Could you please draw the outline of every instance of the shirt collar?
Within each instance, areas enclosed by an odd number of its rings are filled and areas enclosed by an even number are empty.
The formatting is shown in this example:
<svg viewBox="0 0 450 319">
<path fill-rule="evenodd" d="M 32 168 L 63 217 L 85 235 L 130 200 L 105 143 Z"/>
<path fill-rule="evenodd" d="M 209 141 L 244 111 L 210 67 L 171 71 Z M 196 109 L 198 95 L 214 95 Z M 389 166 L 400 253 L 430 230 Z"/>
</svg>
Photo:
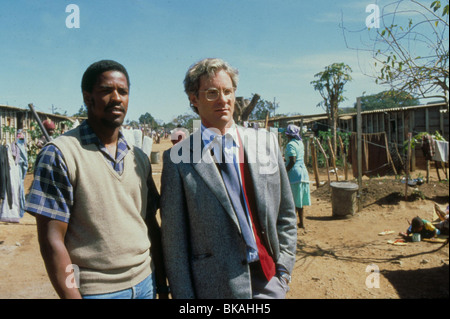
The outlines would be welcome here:
<svg viewBox="0 0 450 319">
<path fill-rule="evenodd" d="M 92 128 L 85 119 L 80 126 L 80 136 L 81 144 L 84 145 L 90 144 L 94 144 L 98 145 L 100 150 L 111 157 L 111 155 L 104 145 L 95 133 Z M 125 156 L 130 148 L 123 135 L 121 131 L 119 131 L 119 135 L 117 147 L 117 151 L 116 158 L 111 160 L 119 161 Z"/>
<path fill-rule="evenodd" d="M 216 141 L 217 143 L 219 139 L 222 139 L 223 135 L 221 135 L 219 131 L 216 129 L 206 128 L 201 122 L 201 126 L 202 140 L 204 144 L 204 147 L 209 147 L 211 143 L 211 142 Z M 231 137 L 233 141 L 233 146 L 238 147 L 240 147 L 239 139 L 238 137 L 237 126 L 234 121 L 233 121 L 232 125 L 227 130 L 225 134 L 226 138 L 230 138 Z"/>
<path fill-rule="evenodd" d="M 85 119 L 80 125 L 80 137 L 81 143 L 82 145 L 93 144 L 102 144 L 101 142 L 88 123 Z"/>
</svg>

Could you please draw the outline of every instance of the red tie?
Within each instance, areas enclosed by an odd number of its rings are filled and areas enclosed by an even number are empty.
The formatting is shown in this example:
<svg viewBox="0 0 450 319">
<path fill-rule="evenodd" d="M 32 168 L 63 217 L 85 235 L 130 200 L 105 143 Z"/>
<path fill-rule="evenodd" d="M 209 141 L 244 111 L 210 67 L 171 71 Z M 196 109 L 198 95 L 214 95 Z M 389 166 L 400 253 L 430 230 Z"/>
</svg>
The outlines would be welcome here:
<svg viewBox="0 0 450 319">
<path fill-rule="evenodd" d="M 239 159 L 242 182 L 245 200 L 248 208 L 250 217 L 252 222 L 252 226 L 258 250 L 258 254 L 263 272 L 269 282 L 276 273 L 276 268 L 273 259 L 268 252 L 266 248 L 261 240 L 262 236 L 261 235 L 260 224 L 258 218 L 257 212 L 257 208 L 255 204 L 255 197 L 254 190 L 253 186 L 251 182 L 252 181 L 249 170 L 248 164 L 245 160 L 243 145 L 238 132 L 238 135 L 240 144 L 239 153 L 240 161 Z"/>
</svg>

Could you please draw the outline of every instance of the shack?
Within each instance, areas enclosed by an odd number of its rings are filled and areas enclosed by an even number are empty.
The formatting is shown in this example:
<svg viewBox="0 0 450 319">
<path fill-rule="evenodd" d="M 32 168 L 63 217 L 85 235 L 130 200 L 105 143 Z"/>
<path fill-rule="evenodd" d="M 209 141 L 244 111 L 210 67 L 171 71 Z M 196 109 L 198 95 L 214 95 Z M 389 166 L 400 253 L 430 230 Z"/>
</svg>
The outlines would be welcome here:
<svg viewBox="0 0 450 319">
<path fill-rule="evenodd" d="M 0 105 L 0 141 L 10 143 L 15 140 L 15 135 L 20 128 L 27 139 L 27 140 L 32 142 L 31 135 L 31 131 L 39 130 L 39 126 L 32 125 L 32 122 L 37 122 L 29 108 L 21 108 L 13 106 L 4 105 Z M 76 119 L 66 116 L 46 113 L 37 111 L 37 113 L 41 121 L 49 119 L 55 123 L 57 131 L 65 131 L 69 129 L 69 123 L 73 123 Z"/>
<path fill-rule="evenodd" d="M 449 139 L 449 120 L 448 107 L 446 103 L 434 103 L 422 105 L 401 107 L 368 111 L 361 112 L 362 124 L 362 133 L 381 133 L 385 131 L 389 145 L 397 147 L 400 153 L 403 151 L 404 142 L 408 140 L 408 133 L 415 135 L 422 132 L 427 132 L 431 134 L 439 133 L 447 142 Z M 286 117 L 278 117 L 270 118 L 268 122 L 268 127 L 287 127 L 288 123 L 293 123 L 299 126 L 305 126 L 310 130 L 316 133 L 320 131 L 325 131 L 329 129 L 328 117 L 326 113 L 311 115 L 298 115 Z M 357 112 L 341 114 L 338 121 L 338 129 L 347 132 L 356 132 L 357 128 Z M 412 155 L 412 170 L 417 164 L 422 168 L 427 164 L 420 147 L 416 147 Z"/>
</svg>

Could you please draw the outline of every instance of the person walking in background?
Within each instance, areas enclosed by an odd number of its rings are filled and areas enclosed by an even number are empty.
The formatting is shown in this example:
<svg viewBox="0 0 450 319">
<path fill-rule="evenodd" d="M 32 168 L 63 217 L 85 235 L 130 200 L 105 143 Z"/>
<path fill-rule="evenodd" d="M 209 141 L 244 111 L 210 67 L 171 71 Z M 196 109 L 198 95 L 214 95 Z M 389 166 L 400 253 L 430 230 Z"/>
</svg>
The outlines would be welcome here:
<svg viewBox="0 0 450 319">
<path fill-rule="evenodd" d="M 285 149 L 286 168 L 288 175 L 292 192 L 294 198 L 296 209 L 299 219 L 298 228 L 305 228 L 304 221 L 304 206 L 311 206 L 310 192 L 309 177 L 307 169 L 304 162 L 304 144 L 303 144 L 300 132 L 300 128 L 293 124 L 289 124 L 285 133 L 289 140 L 289 141 Z"/>
</svg>

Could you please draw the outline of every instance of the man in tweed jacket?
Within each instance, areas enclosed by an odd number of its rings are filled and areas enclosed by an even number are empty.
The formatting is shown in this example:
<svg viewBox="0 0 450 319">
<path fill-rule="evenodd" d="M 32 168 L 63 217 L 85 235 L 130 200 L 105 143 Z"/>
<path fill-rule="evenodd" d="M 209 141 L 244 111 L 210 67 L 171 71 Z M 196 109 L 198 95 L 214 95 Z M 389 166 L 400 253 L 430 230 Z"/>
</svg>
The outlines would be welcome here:
<svg viewBox="0 0 450 319">
<path fill-rule="evenodd" d="M 297 236 L 295 208 L 285 168 L 275 136 L 264 130 L 246 129 L 235 124 L 233 118 L 238 72 L 221 59 L 205 59 L 192 66 L 186 74 L 185 89 L 194 110 L 201 116 L 201 126 L 191 136 L 164 153 L 161 192 L 161 220 L 164 260 L 173 298 L 284 298 L 289 288 L 290 276 L 294 265 Z M 235 164 L 239 181 L 235 186 L 239 189 L 244 217 L 239 216 L 236 203 L 231 200 L 230 187 L 224 182 L 220 156 L 222 139 L 227 145 L 224 157 L 230 155 Z M 250 236 L 244 235 L 246 228 Z"/>
</svg>

